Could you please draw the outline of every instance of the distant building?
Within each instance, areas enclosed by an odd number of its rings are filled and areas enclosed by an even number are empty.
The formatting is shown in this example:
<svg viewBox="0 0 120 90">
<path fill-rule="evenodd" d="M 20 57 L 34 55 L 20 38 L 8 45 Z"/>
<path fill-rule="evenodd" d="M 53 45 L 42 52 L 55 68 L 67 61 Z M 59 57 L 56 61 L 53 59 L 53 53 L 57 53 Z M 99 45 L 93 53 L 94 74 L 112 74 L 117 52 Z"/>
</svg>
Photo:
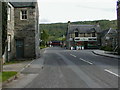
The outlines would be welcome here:
<svg viewBox="0 0 120 90">
<path fill-rule="evenodd" d="M 120 55 L 120 0 L 118 0 L 117 5 L 117 15 L 118 27 L 117 32 L 118 30 L 118 52 Z"/>
<path fill-rule="evenodd" d="M 39 49 L 39 15 L 38 6 L 37 2 L 9 2 L 8 7 L 8 36 L 7 35 L 8 39 L 8 57 L 10 61 L 13 58 L 19 59 L 26 58 L 35 58 L 39 57 L 40 52 Z"/>
<path fill-rule="evenodd" d="M 98 25 L 75 25 L 68 23 L 68 28 L 66 38 L 66 45 L 68 49 L 72 49 L 70 48 L 75 49 L 79 49 L 83 48 L 85 49 L 94 48 L 98 48 L 98 47 L 100 44 L 100 26 Z"/>
<path fill-rule="evenodd" d="M 118 40 L 117 35 L 117 30 L 110 28 L 111 29 L 103 30 L 101 33 L 102 37 L 101 35 L 102 46 L 105 47 L 103 46 L 108 46 L 112 48 L 114 50 L 118 49 L 117 48 L 118 43 L 117 40 Z"/>
</svg>

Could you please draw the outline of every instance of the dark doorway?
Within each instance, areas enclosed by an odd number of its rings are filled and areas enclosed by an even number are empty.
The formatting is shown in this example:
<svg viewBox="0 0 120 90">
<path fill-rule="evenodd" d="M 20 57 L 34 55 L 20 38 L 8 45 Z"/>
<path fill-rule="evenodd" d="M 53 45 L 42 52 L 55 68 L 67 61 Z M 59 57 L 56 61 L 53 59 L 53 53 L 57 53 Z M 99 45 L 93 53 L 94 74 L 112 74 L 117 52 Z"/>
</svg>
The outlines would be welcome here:
<svg viewBox="0 0 120 90">
<path fill-rule="evenodd" d="M 24 40 L 22 39 L 16 39 L 16 58 L 19 59 L 24 57 Z"/>
<path fill-rule="evenodd" d="M 84 48 L 87 49 L 88 49 L 88 42 L 86 41 L 84 41 Z"/>
<path fill-rule="evenodd" d="M 76 30 L 75 35 L 75 37 L 78 37 L 78 33 L 79 34 Z"/>
</svg>

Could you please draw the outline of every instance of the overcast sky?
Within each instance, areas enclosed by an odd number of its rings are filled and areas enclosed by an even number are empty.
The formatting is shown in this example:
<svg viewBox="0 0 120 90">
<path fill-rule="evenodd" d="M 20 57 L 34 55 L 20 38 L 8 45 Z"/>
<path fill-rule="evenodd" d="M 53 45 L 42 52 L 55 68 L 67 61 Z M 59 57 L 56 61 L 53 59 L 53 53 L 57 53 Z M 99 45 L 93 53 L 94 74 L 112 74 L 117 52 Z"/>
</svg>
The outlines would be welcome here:
<svg viewBox="0 0 120 90">
<path fill-rule="evenodd" d="M 107 19 L 112 20 L 117 19 L 116 10 L 116 4 L 117 0 L 39 0 L 39 5 L 40 19 L 40 23 L 51 23 L 64 22 L 71 21 L 71 22 L 75 21 L 79 21 L 96 20 Z"/>
</svg>

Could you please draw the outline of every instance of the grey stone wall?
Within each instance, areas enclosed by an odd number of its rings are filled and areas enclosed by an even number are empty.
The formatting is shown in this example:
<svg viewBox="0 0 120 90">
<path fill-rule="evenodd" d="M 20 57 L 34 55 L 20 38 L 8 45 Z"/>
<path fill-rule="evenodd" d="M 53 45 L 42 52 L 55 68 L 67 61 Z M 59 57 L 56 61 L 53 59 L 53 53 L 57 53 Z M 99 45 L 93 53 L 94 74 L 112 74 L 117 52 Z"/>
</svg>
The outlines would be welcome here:
<svg viewBox="0 0 120 90">
<path fill-rule="evenodd" d="M 2 14 L 0 14 L 0 72 L 2 72 Z M 2 13 L 2 2 L 0 0 L 0 13 Z M 1 85 L 0 84 L 0 86 L 1 86 Z"/>
<path fill-rule="evenodd" d="M 0 0 L 0 14 L 1 12 L 0 17 L 0 58 L 2 58 L 2 2 Z"/>
<path fill-rule="evenodd" d="M 40 40 L 39 27 L 39 13 L 38 4 L 36 3 L 35 16 L 35 31 L 36 29 L 35 34 L 35 39 L 36 53 L 36 58 L 39 58 L 40 56 L 40 44 L 39 46 L 40 43 L 39 38 Z"/>
<path fill-rule="evenodd" d="M 14 13 L 15 23 L 14 22 L 15 26 L 14 32 L 15 38 L 16 39 L 24 39 L 24 57 L 27 58 L 36 58 L 36 53 L 37 55 L 36 50 L 37 46 L 38 48 L 38 43 L 35 41 L 38 41 L 38 35 L 37 35 L 38 33 L 37 28 L 38 30 L 37 23 L 38 17 L 36 17 L 37 11 L 36 13 L 36 8 L 26 7 L 28 8 L 15 8 L 14 11 L 15 9 Z M 20 20 L 20 14 L 21 10 L 28 10 L 28 19 L 26 20 Z"/>
<path fill-rule="evenodd" d="M 15 47 L 14 34 L 14 7 L 9 3 L 8 2 L 8 7 L 12 8 L 11 9 L 11 13 L 10 20 L 7 21 L 7 28 L 8 32 L 7 33 L 7 37 L 10 36 L 11 37 L 10 40 L 10 44 L 9 41 L 8 42 L 10 45 L 10 51 L 8 51 L 8 60 L 14 59 L 13 58 L 15 54 Z"/>
<path fill-rule="evenodd" d="M 118 27 L 117 32 L 118 30 L 118 52 L 120 56 L 120 1 L 118 1 L 117 4 L 118 8 L 117 9 L 117 15 Z"/>
</svg>

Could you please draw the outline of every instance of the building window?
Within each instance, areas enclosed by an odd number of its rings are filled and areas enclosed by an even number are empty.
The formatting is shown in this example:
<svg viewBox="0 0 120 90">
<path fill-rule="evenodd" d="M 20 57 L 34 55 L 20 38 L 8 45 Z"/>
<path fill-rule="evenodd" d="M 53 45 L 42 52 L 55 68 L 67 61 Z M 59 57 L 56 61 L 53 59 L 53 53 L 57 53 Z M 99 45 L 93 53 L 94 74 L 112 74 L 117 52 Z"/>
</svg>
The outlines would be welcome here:
<svg viewBox="0 0 120 90">
<path fill-rule="evenodd" d="M 75 32 L 75 37 L 78 37 L 78 32 Z"/>
<path fill-rule="evenodd" d="M 11 35 L 8 35 L 8 51 L 11 51 Z"/>
<path fill-rule="evenodd" d="M 21 13 L 20 17 L 22 21 L 23 20 L 26 20 L 28 17 L 27 10 L 22 10 Z"/>
<path fill-rule="evenodd" d="M 92 37 L 96 37 L 95 32 L 92 32 Z"/>
<path fill-rule="evenodd" d="M 8 6 L 8 20 L 11 20 L 11 8 L 12 7 Z"/>
</svg>

